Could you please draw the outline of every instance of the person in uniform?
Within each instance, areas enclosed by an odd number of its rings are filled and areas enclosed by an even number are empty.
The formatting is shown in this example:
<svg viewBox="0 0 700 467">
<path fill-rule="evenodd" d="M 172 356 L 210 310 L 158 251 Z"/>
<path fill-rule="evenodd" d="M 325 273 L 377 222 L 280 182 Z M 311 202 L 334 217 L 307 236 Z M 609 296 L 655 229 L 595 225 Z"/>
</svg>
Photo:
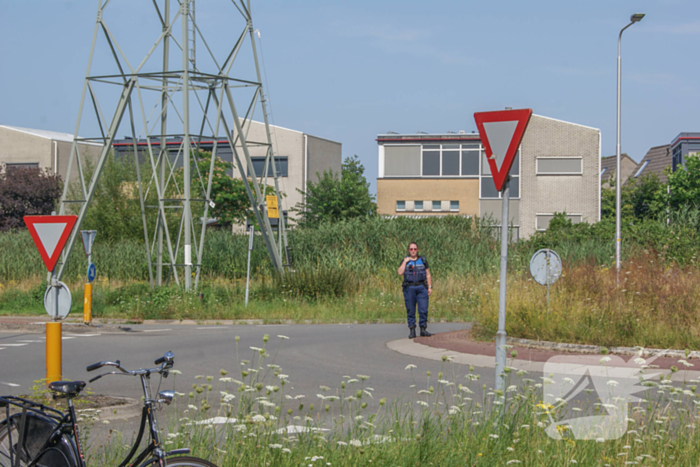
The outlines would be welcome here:
<svg viewBox="0 0 700 467">
<path fill-rule="evenodd" d="M 403 277 L 403 281 L 402 285 L 407 313 L 407 319 L 409 330 L 409 339 L 416 338 L 416 323 L 415 318 L 416 306 L 418 307 L 420 335 L 425 337 L 433 335 L 427 331 L 427 326 L 429 297 L 432 293 L 432 281 L 428 263 L 424 256 L 418 256 L 418 247 L 415 242 L 411 242 L 408 247 L 408 256 L 405 257 L 398 268 L 398 275 Z"/>
</svg>

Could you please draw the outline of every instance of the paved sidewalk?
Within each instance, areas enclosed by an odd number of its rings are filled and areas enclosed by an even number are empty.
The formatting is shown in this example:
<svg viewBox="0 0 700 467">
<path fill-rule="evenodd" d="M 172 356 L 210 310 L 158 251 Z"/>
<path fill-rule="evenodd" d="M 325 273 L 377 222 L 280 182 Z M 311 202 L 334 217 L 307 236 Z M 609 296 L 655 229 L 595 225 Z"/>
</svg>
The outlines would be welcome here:
<svg viewBox="0 0 700 467">
<path fill-rule="evenodd" d="M 486 368 L 495 368 L 495 344 L 491 342 L 482 342 L 471 339 L 469 329 L 435 334 L 430 337 L 419 337 L 413 340 L 405 338 L 387 342 L 387 348 L 403 354 L 433 360 L 442 360 L 443 356 L 449 357 L 456 363 Z M 561 356 L 573 357 L 580 356 L 582 362 L 589 363 L 593 360 L 601 359 L 606 355 L 592 350 L 599 348 L 592 346 L 572 346 L 564 343 L 563 347 L 575 347 L 580 351 L 568 351 L 561 348 L 538 348 L 538 342 L 521 339 L 509 340 L 507 365 L 517 370 L 525 370 L 529 372 L 542 372 L 547 361 L 554 357 Z M 666 375 L 672 372 L 671 381 L 687 381 L 700 379 L 700 362 L 695 351 L 687 360 L 681 351 L 665 351 L 653 349 L 645 349 L 644 357 L 650 366 L 650 372 Z M 608 355 L 617 357 L 608 366 L 615 368 L 640 368 L 633 360 L 640 355 L 628 354 L 620 354 L 612 352 Z M 614 362 L 619 362 L 620 358 L 626 362 L 626 367 L 615 366 Z M 648 355 L 652 353 L 663 354 L 677 354 L 673 357 Z M 671 369 L 672 365 L 678 369 L 674 374 Z M 678 360 L 684 360 L 690 367 Z M 516 356 L 512 357 L 514 351 Z"/>
</svg>

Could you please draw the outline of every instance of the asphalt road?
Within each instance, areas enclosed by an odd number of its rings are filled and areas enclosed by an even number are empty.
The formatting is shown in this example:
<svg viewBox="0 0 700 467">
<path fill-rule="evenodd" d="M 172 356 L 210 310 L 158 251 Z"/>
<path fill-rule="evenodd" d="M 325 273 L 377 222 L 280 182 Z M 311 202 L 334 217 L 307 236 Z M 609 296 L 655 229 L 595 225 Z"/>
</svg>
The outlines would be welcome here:
<svg viewBox="0 0 700 467">
<path fill-rule="evenodd" d="M 416 389 L 409 387 L 414 383 L 426 385 L 426 370 L 432 371 L 431 384 L 435 384 L 443 363 L 402 355 L 386 347 L 386 342 L 407 336 L 407 327 L 401 324 L 364 324 L 360 325 L 236 325 L 232 326 L 156 325 L 131 326 L 134 332 L 103 333 L 98 329 L 93 333 L 75 335 L 64 331 L 63 350 L 63 374 L 66 379 L 87 380 L 94 375 L 85 371 L 87 365 L 103 360 L 119 360 L 126 369 L 152 367 L 155 359 L 170 349 L 175 355 L 175 368 L 183 373 L 164 381 L 163 388 L 186 392 L 190 391 L 197 375 L 212 376 L 218 381 L 220 369 L 228 370 L 233 378 L 242 378 L 237 367 L 235 336 L 239 336 L 238 355 L 241 360 L 251 360 L 257 353 L 249 347 L 263 347 L 263 335 L 268 334 L 270 339 L 266 346 L 270 355 L 265 362 L 280 365 L 283 373 L 289 375 L 288 393 L 304 395 L 314 401 L 321 385 L 338 388 L 344 376 L 369 375 L 370 379 L 364 384 L 374 389 L 374 402 L 385 396 L 389 401 L 402 396 L 414 398 Z M 0 332 L 0 394 L 27 394 L 34 382 L 45 377 L 45 342 L 43 334 L 26 334 L 15 332 Z M 137 378 L 111 376 L 89 385 L 96 393 L 137 398 L 142 394 Z M 461 323 L 430 324 L 432 333 L 463 329 L 467 325 Z M 493 387 L 493 368 L 475 369 L 482 377 L 480 383 Z M 448 365 L 445 377 L 451 380 L 452 370 L 466 375 L 468 368 L 464 365 Z M 412 371 L 416 381 L 405 367 L 411 363 L 418 367 Z M 278 335 L 290 337 L 283 341 Z"/>
</svg>

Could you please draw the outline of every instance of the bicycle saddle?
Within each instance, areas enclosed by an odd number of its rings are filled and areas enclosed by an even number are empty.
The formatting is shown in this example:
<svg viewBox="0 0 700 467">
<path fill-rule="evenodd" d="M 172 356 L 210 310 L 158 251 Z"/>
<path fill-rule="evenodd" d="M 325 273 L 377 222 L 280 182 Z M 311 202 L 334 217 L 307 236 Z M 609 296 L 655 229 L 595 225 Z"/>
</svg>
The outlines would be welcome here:
<svg viewBox="0 0 700 467">
<path fill-rule="evenodd" d="M 85 381 L 58 381 L 48 384 L 49 389 L 55 392 L 71 398 L 77 396 L 86 385 Z"/>
</svg>

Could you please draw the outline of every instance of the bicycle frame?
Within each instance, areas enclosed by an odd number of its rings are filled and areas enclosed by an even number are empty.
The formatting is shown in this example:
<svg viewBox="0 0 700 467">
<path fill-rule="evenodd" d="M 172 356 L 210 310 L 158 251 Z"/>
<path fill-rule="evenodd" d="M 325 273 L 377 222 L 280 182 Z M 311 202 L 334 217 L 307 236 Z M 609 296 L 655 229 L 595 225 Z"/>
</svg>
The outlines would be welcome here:
<svg viewBox="0 0 700 467">
<path fill-rule="evenodd" d="M 33 461 L 26 463 L 26 467 L 34 467 L 40 462 L 42 457 L 55 448 L 53 446 L 59 443 L 71 452 L 75 459 L 66 459 L 69 465 L 75 461 L 75 467 L 87 467 L 80 443 L 77 419 L 72 397 L 68 397 L 68 414 L 29 400 L 12 396 L 0 397 L 0 408 L 6 408 L 5 422 L 8 426 L 8 434 L 10 467 L 16 467 L 22 461 L 31 457 L 25 443 L 27 434 L 29 417 L 51 425 L 51 432 L 42 446 L 36 453 Z M 164 401 L 151 398 L 148 382 L 153 372 L 167 377 L 167 371 L 173 364 L 166 362 L 159 368 L 129 372 L 123 369 L 117 360 L 116 364 L 112 362 L 103 362 L 90 366 L 87 370 L 96 369 L 107 364 L 119 368 L 123 373 L 106 373 L 93 378 L 91 382 L 108 374 L 136 375 L 140 376 L 144 399 L 138 435 L 130 451 L 118 467 L 144 467 L 154 464 L 163 467 L 167 457 L 191 453 L 189 448 L 166 451 L 162 449 L 156 414 L 157 404 Z M 146 422 L 149 426 L 150 443 L 134 458 L 145 434 Z M 19 416 L 20 420 L 17 425 L 18 441 L 14 444 L 10 424 Z M 21 409 L 21 413 L 10 413 L 11 406 Z M 19 452 L 13 452 L 13 446 L 19 446 Z"/>
<path fill-rule="evenodd" d="M 144 404 L 142 411 L 140 426 L 137 438 L 131 450 L 119 466 L 120 467 L 130 467 L 138 465 L 144 467 L 157 462 L 164 466 L 163 460 L 169 456 L 183 454 L 187 454 L 191 451 L 187 448 L 165 452 L 162 450 L 158 428 L 157 418 L 155 414 L 155 405 L 157 401 L 151 399 L 148 389 L 148 385 L 146 381 L 150 376 L 150 374 L 140 375 L 144 397 Z M 133 457 L 138 449 L 144 436 L 146 421 L 148 421 L 151 441 L 148 445 L 136 458 L 133 463 L 128 463 Z M 155 457 L 147 463 L 139 464 L 149 456 Z"/>
</svg>

